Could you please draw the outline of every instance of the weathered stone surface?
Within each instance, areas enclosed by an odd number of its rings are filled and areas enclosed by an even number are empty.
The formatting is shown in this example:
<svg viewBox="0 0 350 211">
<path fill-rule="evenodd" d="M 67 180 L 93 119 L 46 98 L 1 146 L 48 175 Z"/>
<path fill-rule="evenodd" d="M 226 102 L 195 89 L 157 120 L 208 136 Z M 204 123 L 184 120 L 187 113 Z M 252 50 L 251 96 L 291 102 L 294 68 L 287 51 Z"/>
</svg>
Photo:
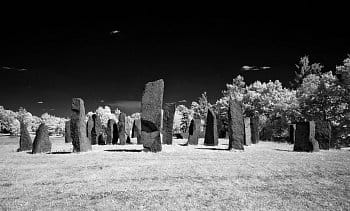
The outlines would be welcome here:
<svg viewBox="0 0 350 211">
<path fill-rule="evenodd" d="M 65 143 L 71 143 L 72 141 L 71 135 L 70 124 L 70 120 L 69 120 L 65 122 Z"/>
<path fill-rule="evenodd" d="M 17 151 L 23 151 L 32 150 L 32 140 L 27 129 L 27 125 L 25 124 L 21 121 L 20 124 L 20 134 L 19 149 L 18 147 Z"/>
<path fill-rule="evenodd" d="M 318 141 L 320 149 L 329 150 L 330 146 L 332 130 L 331 131 L 331 126 L 330 122 L 326 121 L 316 121 L 315 124 L 315 139 Z"/>
<path fill-rule="evenodd" d="M 253 116 L 255 117 L 251 117 L 250 121 L 251 125 L 251 136 L 252 144 L 257 144 L 259 141 L 259 117 L 257 116 Z"/>
<path fill-rule="evenodd" d="M 131 134 L 133 123 L 132 119 L 130 117 L 126 117 L 125 127 L 126 135 L 126 142 L 127 144 L 131 144 L 131 140 L 130 138 L 132 134 Z"/>
<path fill-rule="evenodd" d="M 319 152 L 319 148 L 317 140 L 315 138 L 315 125 L 314 121 L 309 121 L 311 122 L 301 122 L 296 124 L 295 136 L 294 151 L 317 152 L 318 150 Z"/>
<path fill-rule="evenodd" d="M 145 150 L 147 151 L 156 152 L 161 151 L 162 147 L 161 148 L 160 134 L 161 120 L 162 122 L 161 115 L 163 100 L 164 83 L 162 79 L 157 81 L 146 83 L 144 91 L 142 96 L 141 107 L 141 141 Z"/>
<path fill-rule="evenodd" d="M 244 150 L 244 146 L 243 146 L 245 135 L 245 131 L 244 133 L 245 128 L 244 123 L 243 113 L 241 104 L 234 100 L 230 99 L 229 102 L 228 120 L 229 122 L 229 150 L 235 149 L 240 150 Z"/>
<path fill-rule="evenodd" d="M 88 117 L 87 126 L 86 125 L 87 129 L 87 136 L 91 144 L 94 144 L 95 140 L 92 140 L 92 132 L 94 125 L 94 121 L 92 115 Z"/>
<path fill-rule="evenodd" d="M 213 146 L 217 146 L 218 144 L 218 138 L 217 125 L 216 116 L 214 112 L 210 109 L 208 109 L 207 114 L 206 130 L 205 134 L 204 145 Z"/>
<path fill-rule="evenodd" d="M 49 139 L 49 135 L 48 128 L 44 123 L 42 123 L 37 130 L 36 133 L 35 139 L 34 139 L 32 152 L 33 154 L 38 153 L 51 152 L 51 149 L 52 145 Z"/>
<path fill-rule="evenodd" d="M 119 140 L 119 144 L 124 145 L 126 144 L 127 135 L 125 125 L 126 120 L 126 116 L 125 113 L 120 113 L 119 118 L 118 124 Z"/>
<path fill-rule="evenodd" d="M 193 145 L 198 145 L 198 141 L 200 130 L 201 124 L 201 120 L 199 119 L 192 119 L 190 124 L 189 129 L 188 144 Z"/>
<path fill-rule="evenodd" d="M 172 144 L 173 132 L 173 126 L 175 110 L 176 107 L 175 103 L 165 103 L 163 111 L 163 144 L 167 144 L 170 145 Z"/>
<path fill-rule="evenodd" d="M 78 98 L 73 98 L 72 100 L 72 104 L 71 108 L 72 112 L 71 119 L 71 125 L 70 125 L 72 141 L 73 148 L 73 152 L 83 152 L 88 151 L 92 149 L 91 144 L 89 140 L 86 135 L 85 113 L 84 103 L 82 99 Z"/>
<path fill-rule="evenodd" d="M 112 144 L 114 145 L 118 143 L 119 136 L 118 125 L 119 124 L 115 123 L 113 125 L 113 131 Z"/>
<path fill-rule="evenodd" d="M 100 140 L 104 137 L 101 137 L 103 133 L 102 124 L 100 117 L 96 114 L 94 114 L 92 115 L 93 123 L 93 127 L 91 133 L 91 143 L 92 145 L 99 144 L 99 140 Z"/>
<path fill-rule="evenodd" d="M 133 125 L 133 131 L 132 129 L 133 135 L 132 134 L 133 139 L 135 136 L 137 139 L 137 144 L 142 144 L 141 139 L 141 119 L 135 119 Z"/>
<path fill-rule="evenodd" d="M 295 136 L 296 124 L 290 124 L 289 127 L 289 143 L 294 144 L 295 142 Z"/>
<path fill-rule="evenodd" d="M 112 144 L 112 142 L 114 135 L 114 127 L 113 127 L 116 123 L 114 119 L 109 119 L 107 123 L 106 133 L 107 135 L 106 142 L 107 146 L 108 144 Z"/>
<path fill-rule="evenodd" d="M 250 146 L 252 141 L 251 140 L 251 130 L 250 119 L 251 118 L 247 117 L 245 119 L 244 117 L 245 133 L 244 144 L 248 146 Z"/>
</svg>

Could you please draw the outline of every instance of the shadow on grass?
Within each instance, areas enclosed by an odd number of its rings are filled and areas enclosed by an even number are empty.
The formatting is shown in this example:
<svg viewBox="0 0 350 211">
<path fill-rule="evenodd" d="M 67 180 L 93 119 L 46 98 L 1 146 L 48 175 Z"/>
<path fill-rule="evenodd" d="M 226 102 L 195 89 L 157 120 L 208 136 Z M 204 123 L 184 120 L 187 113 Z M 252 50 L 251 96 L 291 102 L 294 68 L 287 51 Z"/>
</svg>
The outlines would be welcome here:
<svg viewBox="0 0 350 211">
<path fill-rule="evenodd" d="M 229 151 L 229 149 L 217 148 L 194 148 L 197 149 L 207 150 L 211 150 L 224 151 Z"/>
<path fill-rule="evenodd" d="M 289 150 L 281 149 L 275 149 L 273 150 L 280 151 L 293 152 L 293 150 Z"/>
<path fill-rule="evenodd" d="M 177 144 L 180 146 L 188 146 L 190 144 L 187 143 L 183 143 L 185 144 Z"/>
<path fill-rule="evenodd" d="M 63 151 L 61 152 L 57 151 L 59 152 L 51 152 L 46 154 L 70 154 L 73 152 L 67 152 Z"/>
<path fill-rule="evenodd" d="M 144 150 L 140 149 L 113 149 L 111 150 L 105 150 L 103 151 L 112 152 L 141 152 Z"/>
</svg>

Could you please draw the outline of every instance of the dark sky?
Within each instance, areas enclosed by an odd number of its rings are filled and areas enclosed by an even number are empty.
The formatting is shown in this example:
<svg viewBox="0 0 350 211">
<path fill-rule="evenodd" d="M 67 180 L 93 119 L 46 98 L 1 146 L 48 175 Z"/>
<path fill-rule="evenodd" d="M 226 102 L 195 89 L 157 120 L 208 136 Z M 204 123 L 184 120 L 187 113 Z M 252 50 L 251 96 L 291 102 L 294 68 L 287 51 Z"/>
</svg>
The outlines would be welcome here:
<svg viewBox="0 0 350 211">
<path fill-rule="evenodd" d="M 164 102 L 171 102 L 185 99 L 189 103 L 198 98 L 202 92 L 206 91 L 212 104 L 221 96 L 221 92 L 230 81 L 239 74 L 243 75 L 248 83 L 258 80 L 264 81 L 280 79 L 285 86 L 293 77 L 295 66 L 301 56 L 309 55 L 311 60 L 324 64 L 326 70 L 331 70 L 345 58 L 350 51 L 350 35 L 346 28 L 346 17 L 330 15 L 325 11 L 314 11 L 312 4 L 307 4 L 303 10 L 298 6 L 289 6 L 276 10 L 269 5 L 265 8 L 236 8 L 232 12 L 182 15 L 153 15 L 149 12 L 132 15 L 108 15 L 96 13 L 66 16 L 63 12 L 56 14 L 47 13 L 40 16 L 16 16 L 1 15 L 0 67 L 9 67 L 13 69 L 0 69 L 1 78 L 0 87 L 0 104 L 8 109 L 15 110 L 22 106 L 37 116 L 45 112 L 60 116 L 70 116 L 71 97 L 80 97 L 84 99 L 87 112 L 95 109 L 100 105 L 120 103 L 124 109 L 129 101 L 135 108 L 135 101 L 140 101 L 143 88 L 146 82 L 163 78 L 165 82 Z M 269 66 L 273 68 L 263 71 L 241 71 L 242 65 Z M 117 30 L 121 33 L 111 35 L 112 30 Z M 18 71 L 23 68 L 28 70 Z"/>
</svg>

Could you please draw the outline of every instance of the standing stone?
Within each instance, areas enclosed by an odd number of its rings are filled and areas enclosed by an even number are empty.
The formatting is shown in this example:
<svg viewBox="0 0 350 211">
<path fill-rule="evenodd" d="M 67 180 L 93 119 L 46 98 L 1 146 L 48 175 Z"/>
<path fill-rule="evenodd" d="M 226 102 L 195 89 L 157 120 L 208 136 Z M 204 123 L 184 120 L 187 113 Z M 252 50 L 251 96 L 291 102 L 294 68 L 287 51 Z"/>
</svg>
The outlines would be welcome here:
<svg viewBox="0 0 350 211">
<path fill-rule="evenodd" d="M 290 144 L 294 144 L 295 142 L 295 136 L 296 124 L 290 124 L 289 127 L 289 142 Z"/>
<path fill-rule="evenodd" d="M 100 118 L 97 114 L 93 114 L 92 116 L 93 122 L 93 127 L 91 133 L 91 143 L 92 145 L 99 144 L 99 139 L 101 142 L 101 138 L 103 140 L 102 134 L 103 135 L 102 123 Z"/>
<path fill-rule="evenodd" d="M 175 103 L 165 103 L 163 111 L 163 144 L 167 144 L 170 145 L 172 144 L 173 132 L 173 126 L 175 110 L 176 107 Z"/>
<path fill-rule="evenodd" d="M 69 120 L 65 122 L 65 143 L 71 143 L 72 141 L 71 135 L 70 124 L 70 120 Z"/>
<path fill-rule="evenodd" d="M 317 141 L 315 138 L 315 125 L 314 121 L 309 121 L 311 122 L 301 122 L 296 124 L 295 136 L 294 151 L 315 152 L 319 151 L 319 146 Z"/>
<path fill-rule="evenodd" d="M 244 143 L 246 146 L 250 146 L 252 141 L 251 140 L 251 130 L 250 119 L 251 118 L 248 117 L 244 118 L 245 130 L 245 136 Z"/>
<path fill-rule="evenodd" d="M 91 144 L 89 140 L 86 135 L 85 113 L 84 103 L 82 99 L 78 98 L 73 98 L 72 100 L 72 104 L 71 108 L 72 112 L 71 119 L 71 125 L 70 125 L 72 141 L 73 148 L 73 152 L 83 152 L 88 151 L 92 149 Z"/>
<path fill-rule="evenodd" d="M 94 126 L 94 122 L 93 117 L 91 114 L 88 118 L 87 125 L 87 136 L 91 144 L 95 144 L 94 140 L 95 142 L 95 140 L 92 139 L 92 131 Z"/>
<path fill-rule="evenodd" d="M 52 145 L 49 139 L 49 135 L 48 128 L 44 123 L 42 123 L 37 130 L 36 133 L 35 139 L 34 139 L 32 152 L 33 154 L 38 153 L 51 152 L 51 149 Z"/>
<path fill-rule="evenodd" d="M 133 123 L 131 118 L 130 117 L 126 117 L 125 127 L 126 135 L 126 142 L 127 144 L 131 144 L 131 140 L 130 138 L 132 134 L 131 133 L 133 124 L 131 123 Z"/>
<path fill-rule="evenodd" d="M 132 136 L 133 138 L 136 137 L 137 139 L 137 144 L 142 144 L 141 139 L 141 119 L 135 119 L 133 125 L 132 134 L 133 132 Z"/>
<path fill-rule="evenodd" d="M 107 137 L 106 144 L 112 144 L 112 142 L 114 135 L 113 137 L 114 133 L 114 129 L 113 131 L 114 127 L 113 129 L 114 124 L 116 124 L 115 120 L 113 119 L 109 119 L 107 123 L 107 127 L 106 131 Z"/>
<path fill-rule="evenodd" d="M 31 138 L 27 129 L 27 125 L 21 121 L 20 124 L 20 134 L 19 149 L 16 150 L 19 151 L 17 152 L 22 151 L 32 150 L 32 142 Z"/>
<path fill-rule="evenodd" d="M 145 151 L 158 152 L 162 150 L 161 142 L 160 137 L 161 117 L 161 113 L 163 101 L 164 81 L 161 79 L 156 81 L 147 83 L 145 86 L 142 97 L 141 106 L 141 141 L 143 145 Z"/>
<path fill-rule="evenodd" d="M 230 98 L 229 103 L 228 119 L 229 123 L 229 150 L 235 149 L 240 150 L 244 150 L 243 141 L 244 143 L 245 135 L 245 131 L 244 133 L 245 128 L 243 115 L 242 106 L 236 101 Z"/>
<path fill-rule="evenodd" d="M 198 145 L 198 140 L 201 127 L 201 120 L 199 119 L 192 119 L 189 127 L 189 131 L 188 144 L 193 145 Z"/>
<path fill-rule="evenodd" d="M 118 143 L 119 133 L 118 129 L 118 125 L 115 121 L 113 125 L 113 130 L 112 134 L 113 134 L 112 140 L 112 144 L 115 145 Z"/>
<path fill-rule="evenodd" d="M 126 120 L 126 116 L 125 113 L 120 113 L 119 118 L 118 124 L 119 140 L 120 141 L 119 144 L 124 145 L 126 144 L 127 135 L 126 130 L 125 124 Z"/>
<path fill-rule="evenodd" d="M 251 117 L 250 121 L 251 127 L 251 136 L 252 144 L 257 144 L 259 141 L 259 117 L 257 116 L 253 116 L 255 117 Z"/>
<path fill-rule="evenodd" d="M 316 121 L 315 124 L 315 139 L 318 141 L 320 149 L 329 150 L 330 146 L 332 130 L 331 131 L 331 126 L 330 122 L 326 121 Z"/>
<path fill-rule="evenodd" d="M 213 146 L 217 146 L 218 144 L 218 138 L 217 125 L 216 116 L 214 112 L 209 108 L 207 112 L 207 116 L 206 129 L 205 134 L 204 145 Z"/>
</svg>

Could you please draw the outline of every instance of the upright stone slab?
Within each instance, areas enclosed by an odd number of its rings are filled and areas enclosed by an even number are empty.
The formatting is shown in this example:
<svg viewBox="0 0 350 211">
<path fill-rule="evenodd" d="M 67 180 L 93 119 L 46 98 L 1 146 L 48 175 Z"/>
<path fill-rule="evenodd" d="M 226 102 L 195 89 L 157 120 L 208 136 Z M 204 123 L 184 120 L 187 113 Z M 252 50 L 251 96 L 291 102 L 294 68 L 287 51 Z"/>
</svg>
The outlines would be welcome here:
<svg viewBox="0 0 350 211">
<path fill-rule="evenodd" d="M 204 145 L 213 146 L 217 146 L 218 144 L 218 140 L 217 123 L 216 116 L 214 112 L 209 108 L 207 112 L 207 116 L 206 129 L 205 134 Z"/>
<path fill-rule="evenodd" d="M 99 144 L 99 140 L 101 140 L 103 133 L 102 127 L 102 123 L 100 118 L 97 114 L 93 114 L 92 116 L 93 122 L 93 127 L 91 133 L 91 143 L 92 145 Z"/>
<path fill-rule="evenodd" d="M 119 124 L 115 123 L 113 125 L 113 131 L 112 144 L 115 145 L 118 143 L 119 136 L 118 125 Z"/>
<path fill-rule="evenodd" d="M 162 79 L 156 81 L 147 83 L 143 92 L 141 104 L 141 141 L 143 145 L 145 151 L 158 152 L 162 149 L 160 137 L 161 117 L 161 113 L 163 101 L 164 82 Z"/>
<path fill-rule="evenodd" d="M 176 106 L 175 103 L 165 103 L 163 111 L 163 144 L 172 145 L 173 131 L 173 126 L 175 110 Z"/>
<path fill-rule="evenodd" d="M 125 124 L 126 120 L 126 114 L 124 113 L 120 113 L 119 118 L 118 124 L 119 140 L 119 144 L 124 145 L 126 144 L 127 135 L 126 130 Z"/>
<path fill-rule="evenodd" d="M 250 146 L 252 142 L 251 139 L 251 130 L 250 119 L 251 118 L 248 117 L 244 118 L 245 130 L 245 135 L 244 144 L 248 146 Z"/>
<path fill-rule="evenodd" d="M 240 150 L 244 150 L 244 146 L 243 146 L 245 135 L 245 128 L 243 114 L 242 107 L 240 103 L 234 100 L 230 99 L 229 102 L 228 120 L 229 122 L 229 150 L 235 149 Z"/>
<path fill-rule="evenodd" d="M 114 124 L 116 124 L 115 120 L 113 119 L 109 119 L 107 123 L 106 133 L 107 135 L 106 143 L 107 145 L 112 144 L 113 137 L 114 133 L 113 134 L 114 130 L 113 132 L 114 127 L 113 129 Z"/>
<path fill-rule="evenodd" d="M 70 120 L 69 120 L 65 122 L 65 143 L 72 143 L 71 133 L 70 126 Z"/>
<path fill-rule="evenodd" d="M 51 149 L 52 145 L 49 139 L 49 135 L 48 128 L 44 123 L 42 123 L 37 130 L 36 133 L 35 139 L 34 139 L 32 152 L 33 154 L 38 153 L 52 152 L 51 151 Z"/>
<path fill-rule="evenodd" d="M 250 121 L 251 131 L 251 136 L 252 144 L 257 144 L 259 141 L 259 117 L 257 116 L 253 116 L 255 117 L 251 117 Z"/>
<path fill-rule="evenodd" d="M 199 119 L 192 119 L 190 124 L 189 129 L 188 144 L 193 145 L 198 145 L 198 141 L 201 125 L 201 120 Z"/>
<path fill-rule="evenodd" d="M 315 152 L 319 151 L 319 147 L 318 143 L 315 138 L 315 125 L 314 121 L 309 121 L 311 122 L 300 122 L 296 124 L 295 136 L 294 151 Z"/>
<path fill-rule="evenodd" d="M 137 144 L 142 144 L 141 139 L 141 119 L 135 119 L 133 124 L 133 128 L 132 131 L 133 133 L 132 137 L 135 138 L 136 136 L 137 140 Z"/>
<path fill-rule="evenodd" d="M 326 121 L 316 121 L 315 124 L 315 139 L 318 141 L 320 149 L 329 150 L 330 146 L 332 130 L 331 131 L 331 126 L 330 122 Z"/>
<path fill-rule="evenodd" d="M 73 152 L 83 152 L 88 151 L 92 149 L 91 144 L 89 140 L 86 135 L 85 113 L 84 103 L 82 99 L 78 98 L 73 98 L 72 100 L 72 104 L 71 108 L 72 112 L 71 119 L 71 125 L 70 125 L 72 141 L 73 148 Z"/>
<path fill-rule="evenodd" d="M 32 150 L 32 142 L 31 138 L 27 129 L 27 125 L 21 121 L 20 124 L 20 135 L 19 148 L 17 149 L 18 153 L 19 151 L 23 151 Z"/>
<path fill-rule="evenodd" d="M 131 144 L 131 140 L 130 138 L 132 134 L 131 134 L 133 123 L 132 119 L 130 117 L 126 117 L 125 125 L 126 137 L 126 142 L 127 144 Z"/>
<path fill-rule="evenodd" d="M 93 117 L 92 115 L 88 117 L 87 126 L 86 125 L 87 129 L 87 136 L 91 144 L 95 144 L 95 140 L 92 139 L 92 131 L 94 126 L 94 122 Z M 96 115 L 95 113 L 94 115 Z"/>
<path fill-rule="evenodd" d="M 294 144 L 295 142 L 295 136 L 296 124 L 290 124 L 289 127 L 289 142 L 290 144 Z"/>
</svg>

